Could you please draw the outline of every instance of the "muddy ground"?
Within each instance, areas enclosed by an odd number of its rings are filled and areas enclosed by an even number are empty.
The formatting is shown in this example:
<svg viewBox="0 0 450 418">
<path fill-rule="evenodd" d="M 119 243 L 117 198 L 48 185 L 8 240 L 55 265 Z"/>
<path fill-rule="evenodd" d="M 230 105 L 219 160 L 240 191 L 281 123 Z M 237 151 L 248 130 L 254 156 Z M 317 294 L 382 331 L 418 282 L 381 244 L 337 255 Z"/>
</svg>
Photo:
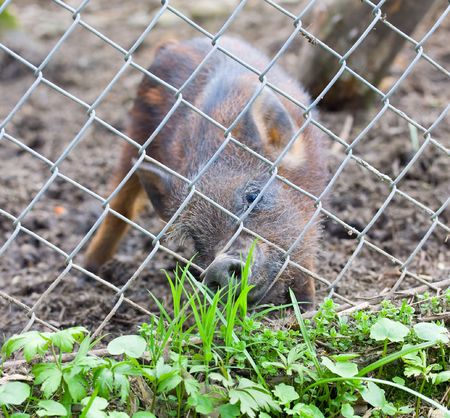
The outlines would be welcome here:
<svg viewBox="0 0 450 418">
<path fill-rule="evenodd" d="M 52 161 L 57 159 L 87 120 L 85 108 L 45 85 L 40 84 L 6 126 L 6 132 L 33 150 Z M 77 26 L 42 72 L 47 79 L 88 103 L 92 104 L 123 64 L 123 55 L 85 29 Z M 58 177 L 22 221 L 22 225 L 68 253 L 74 249 L 101 213 L 101 206 L 91 195 Z M 0 258 L 0 291 L 31 307 L 65 269 L 64 257 L 25 232 L 20 232 Z M 57 327 L 84 325 L 93 330 L 99 326 L 116 302 L 113 290 L 90 279 L 80 281 L 81 273 L 71 269 L 36 309 L 36 316 Z M 71 13 L 50 0 L 13 0 L 11 9 L 20 20 L 20 32 L 0 34 L 2 42 L 34 64 L 39 64 L 72 22 Z M 95 122 L 59 167 L 62 173 L 103 197 L 109 194 L 108 184 L 122 139 Z M 390 192 L 388 186 L 352 160 L 341 174 L 330 192 L 327 208 L 342 220 L 360 230 L 369 222 Z M 4 137 L 0 142 L 0 208 L 17 217 L 50 177 L 49 166 Z M 392 111 L 387 111 L 355 148 L 355 154 L 383 173 L 395 177 L 409 161 L 415 150 L 414 137 L 407 122 Z M 449 97 L 448 77 L 421 58 L 391 99 L 391 103 L 423 126 L 429 127 L 447 105 Z M 417 246 L 431 225 L 430 217 L 406 199 L 397 195 L 368 233 L 368 240 L 404 262 Z M 139 36 L 157 10 L 159 3 L 110 0 L 92 0 L 81 15 L 84 20 L 124 48 L 129 48 Z M 449 157 L 444 151 L 430 144 L 398 185 L 399 189 L 436 211 L 448 197 Z M 239 35 L 273 56 L 291 33 L 293 22 L 267 4 L 250 0 L 227 31 Z M 378 295 L 398 281 L 399 271 L 389 259 L 365 246 L 339 285 L 336 291 L 355 302 Z M 326 220 L 317 272 L 331 282 L 337 277 L 357 245 L 357 240 L 337 224 Z M 129 299 L 151 311 L 156 310 L 147 291 L 152 292 L 163 301 L 167 299 L 168 287 L 161 269 L 172 270 L 176 264 L 175 258 L 160 250 L 125 294 Z M 444 230 L 438 226 L 412 261 L 411 270 L 429 282 L 448 278 L 450 270 L 448 242 Z M 0 51 L 0 120 L 4 119 L 35 80 L 33 73 L 17 61 Z M 128 110 L 141 74 L 129 67 L 96 110 L 98 116 L 119 130 L 124 130 Z M 126 281 L 152 248 L 150 239 L 134 229 L 124 241 L 114 261 L 100 273 L 103 278 L 118 285 Z M 371 109 L 334 112 L 322 111 L 322 121 L 326 127 L 349 141 L 355 138 L 381 108 L 381 103 L 375 102 Z M 153 45 L 167 37 L 183 38 L 200 34 L 168 11 L 133 56 L 143 66 L 148 66 Z M 229 15 L 233 1 L 178 2 L 179 10 L 214 34 Z M 0 296 L 0 340 L 22 329 L 29 319 L 24 308 Z M 425 45 L 425 51 L 443 67 L 449 69 L 450 57 L 447 46 L 450 33 L 450 21 L 448 17 Z M 114 333 L 131 331 L 148 316 L 124 302 L 103 330 Z M 293 74 L 302 71 L 297 52 L 303 47 L 312 47 L 299 36 L 280 61 Z M 415 56 L 413 48 L 405 48 L 392 67 L 385 81 L 385 90 L 399 77 Z M 433 131 L 433 138 L 448 149 L 450 145 L 449 114 Z M 328 147 L 330 172 L 334 173 L 345 156 L 342 147 L 329 140 Z M 150 208 L 138 223 L 155 234 L 162 226 Z M 10 219 L 0 215 L 0 247 L 11 235 L 15 228 Z M 279 2 L 295 14 L 301 9 L 300 1 Z M 431 26 L 434 19 L 427 19 L 414 35 L 419 39 Z M 170 248 L 189 257 L 189 250 L 172 242 Z M 450 213 L 448 207 L 440 216 L 441 223 L 448 224 Z M 406 279 L 402 288 L 420 285 L 415 280 Z M 82 249 L 73 261 L 82 264 Z M 442 0 L 436 16 L 447 6 Z"/>
</svg>

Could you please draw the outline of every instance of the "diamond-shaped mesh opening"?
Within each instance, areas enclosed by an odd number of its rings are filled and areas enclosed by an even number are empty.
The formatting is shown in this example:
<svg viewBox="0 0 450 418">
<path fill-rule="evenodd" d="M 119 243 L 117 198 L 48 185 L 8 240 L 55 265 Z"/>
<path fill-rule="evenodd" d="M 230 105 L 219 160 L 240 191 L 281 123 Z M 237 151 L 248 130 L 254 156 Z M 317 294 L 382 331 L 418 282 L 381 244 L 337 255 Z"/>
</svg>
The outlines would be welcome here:
<svg viewBox="0 0 450 418">
<path fill-rule="evenodd" d="M 448 156 L 440 149 L 429 142 L 423 151 L 403 177 L 398 183 L 399 188 L 410 196 L 434 211 L 438 210 L 445 202 L 446 198 L 446 190 L 448 190 L 447 179 L 448 181 Z M 407 157 L 412 158 L 415 154 L 410 152 Z"/>
<path fill-rule="evenodd" d="M 8 284 L 8 294 L 14 297 L 28 306 L 32 306 L 52 283 L 63 269 L 65 259 L 63 255 L 48 246 L 43 242 L 25 232 L 20 232 L 10 244 L 4 254 L 8 258 L 8 262 L 2 265 L 2 276 Z"/>
<path fill-rule="evenodd" d="M 26 315 L 26 311 L 8 299 L 4 298 L 0 290 L 0 314 L 2 318 L 2 332 L 0 332 L 0 344 L 4 344 L 2 343 L 13 334 L 16 334 L 22 331 L 28 321 Z"/>
<path fill-rule="evenodd" d="M 47 164 L 41 160 L 33 156 L 22 148 L 17 145 L 17 139 L 6 133 L 4 138 L 1 144 L 1 148 L 5 159 L 2 163 L 2 168 L 10 174 L 3 176 L 0 192 L 0 207 L 4 210 L 15 216 L 19 216 L 21 212 L 25 209 L 34 196 L 39 192 L 46 182 L 50 175 Z"/>
<path fill-rule="evenodd" d="M 0 344 L 2 345 L 11 335 L 19 333 L 31 326 L 31 330 L 46 331 L 54 330 L 55 328 L 42 323 L 37 319 L 31 322 L 31 318 L 28 316 L 29 308 L 18 300 L 4 293 L 0 290 L 0 315 L 2 318 L 2 329 L 0 332 Z"/>
<path fill-rule="evenodd" d="M 417 123 L 425 127 L 430 126 L 446 107 L 448 103 L 448 92 L 439 88 L 439 84 L 445 82 L 448 78 L 448 68 L 437 68 L 429 62 L 423 57 L 421 57 L 405 79 L 398 87 L 392 95 L 391 102 L 394 106 L 401 110 L 408 109 L 408 116 Z M 421 109 L 408 107 L 408 101 L 417 101 L 420 99 L 421 103 Z"/>
<path fill-rule="evenodd" d="M 60 38 L 71 25 L 74 22 L 69 11 L 65 10 L 54 2 L 41 2 L 37 3 L 22 1 L 12 1 L 8 7 L 11 7 L 11 12 L 16 16 L 20 16 L 18 19 L 21 29 L 10 32 L 6 31 L 5 36 L 2 36 L 2 43 L 7 47 L 15 52 L 35 66 L 39 66 Z M 22 74 L 21 70 L 18 74 Z"/>
<path fill-rule="evenodd" d="M 164 223 L 156 217 L 152 209 L 148 207 L 135 222 L 137 226 L 131 225 L 127 234 L 119 246 L 116 257 L 112 260 L 104 265 L 98 272 L 98 276 L 120 287 L 126 283 L 133 274 L 144 261 L 148 255 L 155 247 L 153 243 L 154 237 L 162 230 Z M 176 259 L 171 255 L 159 250 L 149 264 L 145 269 L 152 278 L 157 282 L 163 275 L 160 269 L 165 268 L 171 271 L 176 265 Z M 168 246 L 177 253 L 190 257 L 194 254 L 191 247 L 169 242 L 165 242 L 164 245 Z M 76 261 L 83 266 L 83 251 L 75 257 Z M 144 233 L 141 228 L 145 228 Z M 97 215 L 101 214 L 97 211 Z"/>
<path fill-rule="evenodd" d="M 135 2 L 128 4 L 114 0 L 108 3 L 108 9 L 109 13 L 105 16 L 102 12 L 103 6 L 100 2 L 92 1 L 88 2 L 82 10 L 83 21 L 91 27 L 100 32 L 113 42 L 124 48 L 130 47 L 150 22 L 152 18 L 161 8 L 161 2 L 157 0 L 152 0 L 145 2 Z M 125 24 L 127 28 L 126 32 L 121 30 Z"/>
<path fill-rule="evenodd" d="M 69 271 L 51 292 L 47 294 L 44 301 L 36 307 L 36 315 L 47 318 L 50 323 L 59 328 L 81 325 L 93 331 L 99 326 L 114 306 L 117 301 L 117 297 L 115 291 L 100 283 L 84 278 L 82 274 L 76 271 Z M 130 307 L 125 301 L 121 311 L 127 312 L 130 319 L 132 315 L 136 315 L 140 311 Z M 83 319 L 76 319 L 80 310 L 86 313 Z M 112 319 L 116 326 L 120 326 L 120 317 Z M 62 297 L 62 295 L 71 295 L 71 298 Z M 140 302 L 145 308 L 145 303 Z"/>
<path fill-rule="evenodd" d="M 367 233 L 368 239 L 386 252 L 400 260 L 404 261 L 419 243 L 422 238 L 431 225 L 431 221 L 429 216 L 421 211 L 418 207 L 403 197 L 396 194 L 390 202 L 385 208 L 382 214 Z M 438 249 L 432 246 L 433 243 L 431 239 L 427 241 L 430 246 L 431 253 L 437 255 Z"/>
<path fill-rule="evenodd" d="M 414 257 L 408 267 L 409 271 L 413 272 L 427 281 L 432 282 L 438 282 L 442 280 L 448 279 L 449 271 L 449 243 L 447 237 L 447 231 L 437 225 L 433 232 Z M 447 212 L 447 225 L 448 223 L 448 210 Z M 445 215 L 442 220 L 445 221 Z M 414 286 L 418 285 L 417 281 Z"/>
<path fill-rule="evenodd" d="M 56 52 L 52 55 L 47 67 L 43 68 L 43 75 L 50 81 L 87 103 L 91 104 L 106 87 L 109 79 L 113 77 L 120 68 L 123 63 L 123 56 L 111 46 L 78 24 L 68 36 Z M 87 46 L 80 51 L 79 47 L 80 43 Z"/>
<path fill-rule="evenodd" d="M 33 71 L 24 64 L 18 61 L 6 52 L 0 51 L 0 81 L 9 85 L 9 89 L 2 89 L 2 100 L 4 105 L 0 111 L 0 118 L 3 120 L 11 113 L 16 105 L 32 86 L 35 79 L 33 76 Z"/>
<path fill-rule="evenodd" d="M 86 109 L 78 103 L 41 82 L 37 85 L 24 103 L 14 114 L 12 118 L 6 126 L 6 130 L 19 141 L 53 162 L 64 152 L 71 141 L 78 133 L 87 120 Z M 29 159 L 35 158 L 28 154 Z"/>
<path fill-rule="evenodd" d="M 81 137 L 74 148 L 70 152 L 59 164 L 59 168 L 63 174 L 102 197 L 106 198 L 111 191 L 110 184 L 115 174 L 114 166 L 119 160 L 119 154 L 124 141 L 118 136 L 97 122 L 92 122 Z M 88 169 L 80 171 L 79 168 L 81 162 Z M 86 117 L 84 123 L 89 122 Z"/>
<path fill-rule="evenodd" d="M 94 223 L 102 210 L 100 203 L 94 198 L 64 179 L 57 177 L 25 216 L 22 221 L 23 225 L 38 233 L 45 239 L 53 243 L 67 253 L 72 251 Z"/>
<path fill-rule="evenodd" d="M 131 110 L 136 91 L 140 83 L 145 76 L 142 72 L 131 66 L 126 64 L 123 59 L 119 62 L 123 66 L 108 80 L 109 84 L 109 88 L 96 98 L 94 106 L 97 118 L 101 119 L 102 122 L 95 120 L 93 124 L 94 130 L 91 135 L 99 140 L 104 135 L 106 141 L 117 142 L 117 138 L 105 124 L 110 125 L 122 134 L 129 134 L 129 117 L 128 112 Z M 149 55 L 144 55 L 144 59 L 148 61 Z M 116 111 L 119 109 L 123 110 L 120 112 Z"/>
<path fill-rule="evenodd" d="M 382 182 L 373 174 L 353 160 L 349 159 L 341 173 L 337 178 L 333 186 L 332 190 L 329 190 L 328 201 L 325 206 L 340 219 L 353 226 L 360 231 L 365 227 L 385 201 L 389 194 L 389 189 L 388 185 Z"/>
<path fill-rule="evenodd" d="M 346 273 L 340 280 L 335 288 L 337 292 L 348 298 L 359 302 L 380 296 L 380 294 L 387 293 L 395 283 L 401 274 L 398 269 L 392 262 L 382 255 L 364 246 Z"/>
</svg>

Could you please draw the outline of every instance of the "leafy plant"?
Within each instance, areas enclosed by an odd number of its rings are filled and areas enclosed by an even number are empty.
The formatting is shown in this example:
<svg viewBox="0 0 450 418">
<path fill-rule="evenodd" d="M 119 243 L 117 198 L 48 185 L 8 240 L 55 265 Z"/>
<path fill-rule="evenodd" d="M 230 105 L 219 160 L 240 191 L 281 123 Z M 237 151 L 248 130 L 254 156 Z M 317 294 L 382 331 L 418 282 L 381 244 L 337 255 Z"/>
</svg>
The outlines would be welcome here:
<svg viewBox="0 0 450 418">
<path fill-rule="evenodd" d="M 286 416 L 319 418 L 332 417 L 357 418 L 356 403 L 365 402 L 372 410 L 373 416 L 399 416 L 412 413 L 418 417 L 426 403 L 446 414 L 449 410 L 438 402 L 443 397 L 450 378 L 448 363 L 448 330 L 439 323 L 415 323 L 415 314 L 422 314 L 421 302 L 443 313 L 450 305 L 450 292 L 437 299 L 421 298 L 415 308 L 406 303 L 384 302 L 379 312 L 361 311 L 345 316 L 339 315 L 333 300 L 326 300 L 312 319 L 304 319 L 294 293 L 291 297 L 296 323 L 267 321 L 264 317 L 275 312 L 273 307 L 265 307 L 256 313 L 248 310 L 247 297 L 252 288 L 248 283 L 251 263 L 248 258 L 241 272 L 241 283 L 231 282 L 227 289 L 212 294 L 193 278 L 188 267 L 176 269 L 173 275 L 166 274 L 171 290 L 171 303 L 166 306 L 154 299 L 160 311 L 139 327 L 139 335 L 125 335 L 112 339 L 107 345 L 107 353 L 100 358 L 90 352 L 100 342 L 91 339 L 86 329 L 77 327 L 55 332 L 30 331 L 10 338 L 2 347 L 3 359 L 20 354 L 30 363 L 29 376 L 34 385 L 13 381 L 3 370 L 4 378 L 0 377 L 0 406 L 5 417 L 22 418 L 33 416 L 67 416 L 80 412 L 81 418 L 142 418 L 216 415 L 222 418 L 247 416 L 261 418 Z M 280 309 L 279 315 L 286 313 L 287 305 Z"/>
</svg>

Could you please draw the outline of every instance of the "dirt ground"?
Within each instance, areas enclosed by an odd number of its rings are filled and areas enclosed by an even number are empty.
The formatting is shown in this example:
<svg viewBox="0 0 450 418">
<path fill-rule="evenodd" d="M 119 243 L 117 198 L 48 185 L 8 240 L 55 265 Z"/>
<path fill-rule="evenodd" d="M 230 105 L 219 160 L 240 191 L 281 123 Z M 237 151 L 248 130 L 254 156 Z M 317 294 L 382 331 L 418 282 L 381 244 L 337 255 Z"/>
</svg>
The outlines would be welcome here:
<svg viewBox="0 0 450 418">
<path fill-rule="evenodd" d="M 35 151 L 52 161 L 57 159 L 87 121 L 84 107 L 41 83 L 6 126 L 6 132 Z M 76 27 L 43 71 L 44 77 L 87 103 L 93 103 L 123 64 L 123 55 L 82 27 Z M 22 225 L 68 253 L 74 249 L 101 213 L 101 205 L 89 194 L 58 177 L 22 221 Z M 31 307 L 65 268 L 64 257 L 25 232 L 20 232 L 0 258 L 0 291 Z M 93 330 L 99 326 L 116 302 L 114 291 L 90 279 L 81 280 L 82 274 L 72 269 L 57 285 L 35 311 L 38 317 L 57 327 L 84 325 Z M 0 35 L 0 41 L 37 66 L 73 21 L 70 13 L 54 2 L 42 0 L 13 0 L 11 9 L 20 20 L 21 32 Z M 122 139 L 95 122 L 58 168 L 63 174 L 104 197 L 108 196 L 108 184 Z M 351 160 L 332 187 L 326 207 L 340 219 L 360 230 L 370 221 L 389 194 L 389 186 Z M 0 141 L 0 208 L 17 217 L 51 176 L 48 165 L 3 137 Z M 395 178 L 414 154 L 414 135 L 405 119 L 388 110 L 355 148 L 355 154 L 383 173 Z M 421 58 L 391 99 L 391 103 L 423 126 L 429 127 L 448 104 L 450 90 L 448 77 Z M 405 262 L 432 224 L 429 216 L 402 196 L 397 195 L 368 233 L 368 239 L 384 251 Z M 82 19 L 124 48 L 130 48 L 157 10 L 159 3 L 110 0 L 92 0 L 82 14 Z M 449 188 L 449 155 L 430 144 L 398 185 L 399 189 L 436 211 L 447 200 Z M 252 0 L 247 4 L 228 30 L 251 42 L 270 56 L 274 55 L 293 30 L 291 20 L 263 1 Z M 387 257 L 365 246 L 337 287 L 338 292 L 356 302 L 374 296 L 391 287 L 399 278 L 399 270 Z M 317 272 L 330 282 L 336 278 L 357 246 L 357 240 L 338 224 L 326 219 Z M 153 312 L 156 307 L 149 295 L 149 290 L 163 301 L 167 299 L 168 287 L 161 269 L 173 270 L 177 259 L 160 250 L 127 291 L 126 297 Z M 411 270 L 428 281 L 439 281 L 450 277 L 449 242 L 443 229 L 438 226 L 412 261 Z M 124 130 L 128 110 L 142 74 L 129 67 L 96 109 L 97 115 L 117 129 Z M 31 70 L 0 51 L 0 120 L 4 119 L 35 80 Z M 152 248 L 151 239 L 134 229 L 124 241 L 117 256 L 99 275 L 119 286 L 128 279 Z M 184 38 L 200 34 L 171 13 L 166 11 L 159 23 L 148 35 L 133 57 L 141 65 L 148 66 L 153 45 L 165 38 Z M 379 101 L 368 111 L 322 112 L 322 121 L 327 128 L 350 141 L 358 135 L 383 106 Z M 234 1 L 215 2 L 175 2 L 176 7 L 212 33 L 217 32 L 229 14 Z M 29 320 L 25 310 L 0 296 L 0 340 L 24 328 Z M 102 331 L 113 333 L 131 332 L 148 316 L 124 302 Z M 448 17 L 425 45 L 425 51 L 444 68 L 450 66 L 448 46 L 450 21 Z M 302 70 L 297 54 L 301 47 L 311 47 L 299 36 L 280 60 L 293 75 Z M 415 56 L 413 48 L 405 48 L 392 67 L 385 81 L 386 86 L 397 80 Z M 450 149 L 450 127 L 448 114 L 433 132 L 433 139 Z M 342 147 L 329 140 L 328 145 L 330 173 L 334 173 L 345 157 Z M 138 223 L 154 233 L 161 229 L 162 225 L 150 208 Z M 15 231 L 11 220 L 0 214 L 0 247 Z M 301 10 L 301 2 L 287 0 L 279 3 L 296 14 Z M 434 19 L 427 19 L 414 36 L 419 39 L 432 25 Z M 169 247 L 187 257 L 189 249 L 172 242 Z M 438 218 L 447 225 L 450 213 L 448 207 Z M 417 281 L 408 278 L 401 287 L 418 286 Z M 73 261 L 82 264 L 83 249 Z M 446 2 L 442 0 L 438 14 L 444 10 Z"/>
</svg>

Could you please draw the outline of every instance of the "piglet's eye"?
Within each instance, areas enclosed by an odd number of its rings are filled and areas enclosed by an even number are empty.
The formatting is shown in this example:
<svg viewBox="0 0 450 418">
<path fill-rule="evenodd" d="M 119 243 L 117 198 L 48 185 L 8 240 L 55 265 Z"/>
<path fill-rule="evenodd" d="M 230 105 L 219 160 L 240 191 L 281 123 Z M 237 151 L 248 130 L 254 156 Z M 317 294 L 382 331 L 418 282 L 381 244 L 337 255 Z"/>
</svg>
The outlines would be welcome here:
<svg viewBox="0 0 450 418">
<path fill-rule="evenodd" d="M 250 192 L 246 194 L 246 201 L 250 204 L 254 202 L 258 196 L 258 194 L 259 192 L 254 191 L 256 192 Z"/>
</svg>

